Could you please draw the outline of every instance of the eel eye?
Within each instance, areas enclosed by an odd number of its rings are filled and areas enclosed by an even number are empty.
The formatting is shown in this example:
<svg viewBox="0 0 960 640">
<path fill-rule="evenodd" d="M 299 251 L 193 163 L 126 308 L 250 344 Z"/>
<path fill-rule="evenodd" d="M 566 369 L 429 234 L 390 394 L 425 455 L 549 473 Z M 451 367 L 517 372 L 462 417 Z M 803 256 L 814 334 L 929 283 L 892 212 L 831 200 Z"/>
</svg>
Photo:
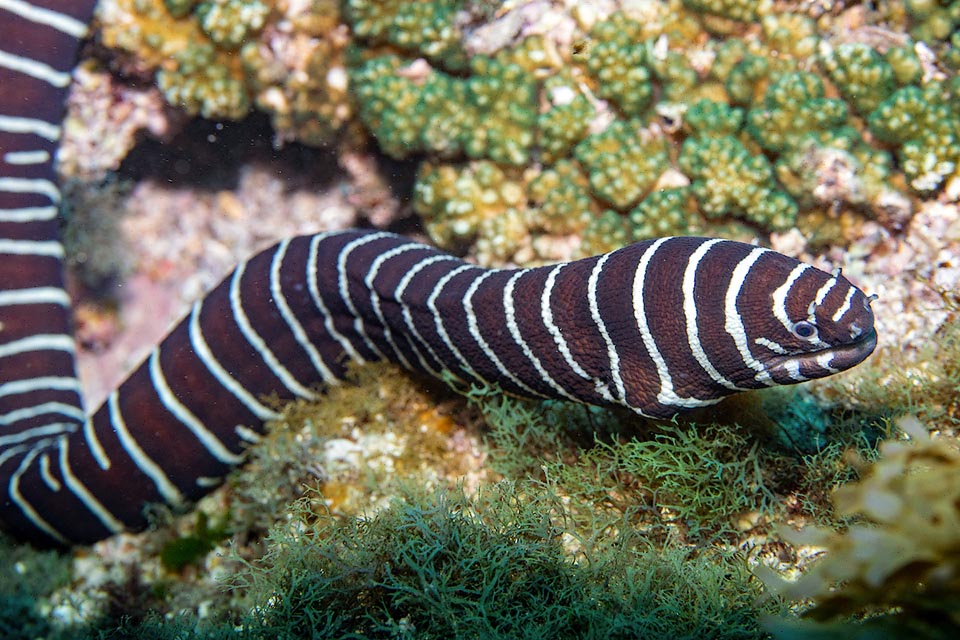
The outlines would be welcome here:
<svg viewBox="0 0 960 640">
<path fill-rule="evenodd" d="M 792 328 L 794 335 L 801 339 L 808 340 L 816 337 L 817 333 L 817 328 L 811 323 L 807 321 L 799 321 L 794 324 Z"/>
</svg>

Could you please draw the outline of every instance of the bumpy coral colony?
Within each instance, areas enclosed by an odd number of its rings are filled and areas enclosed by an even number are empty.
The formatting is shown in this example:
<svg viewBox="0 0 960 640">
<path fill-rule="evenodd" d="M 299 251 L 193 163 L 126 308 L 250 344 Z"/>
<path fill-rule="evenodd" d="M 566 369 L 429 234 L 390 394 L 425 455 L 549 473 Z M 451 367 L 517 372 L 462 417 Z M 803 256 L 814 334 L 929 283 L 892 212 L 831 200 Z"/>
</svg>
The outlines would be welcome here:
<svg viewBox="0 0 960 640">
<path fill-rule="evenodd" d="M 89 419 L 84 413 L 74 369 L 69 301 L 63 287 L 56 215 L 60 198 L 51 162 L 60 133 L 60 110 L 78 40 L 83 37 L 93 2 L 48 2 L 44 6 L 14 0 L 0 3 L 2 31 L 21 34 L 14 50 L 0 52 L 0 262 L 0 481 L 4 494 L 0 515 L 6 529 L 36 541 L 88 542 L 143 523 L 145 502 L 178 503 L 209 491 L 240 458 L 245 440 L 255 440 L 262 421 L 275 415 L 263 397 L 312 397 L 319 386 L 338 383 L 347 361 L 392 360 L 410 369 L 469 383 L 495 384 L 514 394 L 628 407 L 644 415 L 666 417 L 740 390 L 798 382 L 835 373 L 863 361 L 877 343 L 869 298 L 838 273 L 829 274 L 769 250 L 731 241 L 696 238 L 653 239 L 589 259 L 533 269 L 486 270 L 404 238 L 381 232 L 350 231 L 289 239 L 243 263 L 184 319 Z M 515 165 L 528 161 L 536 115 L 533 85 L 520 64 L 496 57 L 471 60 L 472 79 L 464 81 L 434 73 L 420 84 L 406 83 L 394 73 L 399 63 L 387 57 L 364 66 L 358 89 L 368 120 L 388 150 L 401 140 Z M 636 136 L 637 125 L 629 121 L 578 142 L 574 153 L 586 168 L 589 184 L 607 201 L 624 206 L 640 202 L 666 153 L 663 141 Z M 393 112 L 408 101 L 441 104 L 435 92 L 461 93 L 468 108 L 489 107 L 493 125 L 455 133 L 430 118 L 409 124 Z M 248 34 L 226 26 L 232 17 L 243 14 L 251 31 L 261 27 L 265 9 L 260 2 L 211 1 L 197 3 L 196 16 L 212 42 L 235 50 Z M 354 17 L 371 37 L 384 37 L 399 48 L 418 47 L 376 16 L 383 10 L 418 22 L 420 4 L 377 5 L 353 2 Z M 646 72 L 627 74 L 611 85 L 610 97 L 629 111 L 644 108 Z M 722 208 L 730 196 L 712 193 L 702 150 L 689 151 L 694 193 Z M 430 55 L 447 60 L 449 44 L 443 12 L 429 16 L 437 30 Z M 610 64 L 636 65 L 650 54 L 610 45 Z M 174 74 L 215 73 L 202 56 L 176 61 Z M 706 138 L 704 144 L 724 145 L 734 168 L 745 151 L 733 137 Z M 182 101 L 203 111 L 190 85 L 169 77 Z M 667 197 L 638 211 L 680 208 Z M 186 15 L 195 4 L 168 2 L 171 13 Z M 499 96 L 501 82 L 517 88 L 505 102 Z M 628 180 L 618 162 L 641 167 Z"/>
</svg>

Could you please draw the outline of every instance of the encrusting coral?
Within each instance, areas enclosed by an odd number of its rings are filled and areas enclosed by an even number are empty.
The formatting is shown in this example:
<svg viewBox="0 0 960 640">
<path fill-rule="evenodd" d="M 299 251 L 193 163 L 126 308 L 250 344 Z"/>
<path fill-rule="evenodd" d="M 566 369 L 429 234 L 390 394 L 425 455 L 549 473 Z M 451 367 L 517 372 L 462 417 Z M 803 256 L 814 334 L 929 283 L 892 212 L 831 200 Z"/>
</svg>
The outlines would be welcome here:
<svg viewBox="0 0 960 640">
<path fill-rule="evenodd" d="M 588 246 L 610 246 L 626 227 L 628 237 L 644 237 L 657 227 L 681 233 L 708 232 L 738 220 L 753 226 L 755 236 L 792 227 L 798 219 L 840 209 L 887 217 L 901 172 L 917 193 L 934 194 L 956 182 L 960 147 L 954 80 L 931 72 L 930 46 L 949 64 L 949 48 L 936 20 L 955 20 L 947 4 L 910 2 L 899 18 L 913 20 L 918 44 L 907 38 L 846 39 L 822 33 L 812 16 L 802 12 L 773 12 L 768 0 L 682 0 L 612 12 L 578 8 L 562 39 L 534 22 L 538 9 L 453 0 L 420 3 L 316 0 L 108 0 L 101 11 L 104 44 L 133 53 L 142 65 L 155 69 L 168 101 L 209 118 L 240 118 L 252 108 L 270 113 L 279 139 L 323 145 L 356 128 L 355 114 L 385 153 L 398 159 L 418 158 L 462 172 L 466 161 L 491 161 L 504 171 L 523 168 L 515 180 L 529 200 L 500 225 L 471 221 L 470 244 L 484 243 L 484 254 L 512 257 L 535 246 L 535 258 L 557 257 L 536 235 L 610 231 L 611 238 Z M 630 211 L 654 191 L 690 186 L 693 207 L 671 207 L 662 224 L 640 216 L 636 232 Z M 547 200 L 529 191 L 540 174 L 553 175 L 559 162 L 578 165 L 563 175 L 588 177 L 586 191 L 578 183 L 553 194 L 544 209 L 529 205 Z M 420 207 L 436 242 L 467 236 L 444 228 L 449 221 L 434 207 Z M 748 38 L 732 37 L 756 19 L 760 27 Z M 486 28 L 496 41 L 479 48 L 476 36 Z M 572 213 L 569 223 L 558 223 L 558 210 Z M 897 204 L 900 219 L 911 209 Z M 722 42 L 713 33 L 733 34 Z"/>
</svg>

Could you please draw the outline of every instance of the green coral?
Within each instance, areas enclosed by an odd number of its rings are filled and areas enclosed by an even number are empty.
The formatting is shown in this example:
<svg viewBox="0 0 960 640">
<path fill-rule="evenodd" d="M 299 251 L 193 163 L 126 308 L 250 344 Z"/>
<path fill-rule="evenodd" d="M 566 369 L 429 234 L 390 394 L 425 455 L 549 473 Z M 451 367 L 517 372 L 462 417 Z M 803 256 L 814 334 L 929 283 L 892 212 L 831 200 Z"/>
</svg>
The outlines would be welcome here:
<svg viewBox="0 0 960 640">
<path fill-rule="evenodd" d="M 576 161 L 565 159 L 560 161 L 553 167 L 545 170 L 531 182 L 528 191 L 528 197 L 535 207 L 539 226 L 549 233 L 560 235 L 582 232 L 594 217 L 599 214 L 599 208 L 589 192 L 589 181 Z"/>
<path fill-rule="evenodd" d="M 606 209 L 598 215 L 591 218 L 588 224 L 581 233 L 581 244 L 579 254 L 586 256 L 591 256 L 609 252 L 629 244 L 632 240 L 631 231 L 628 218 L 616 211 Z"/>
<path fill-rule="evenodd" d="M 726 77 L 725 84 L 727 92 L 732 102 L 741 105 L 750 105 L 754 103 L 758 88 L 763 87 L 764 83 L 771 71 L 771 64 L 766 57 L 755 55 L 747 55 L 733 65 Z"/>
<path fill-rule="evenodd" d="M 427 230 L 434 242 L 444 246 L 459 245 L 473 240 L 487 222 L 525 208 L 526 196 L 522 185 L 508 177 L 504 170 L 491 161 L 478 161 L 462 167 L 424 163 L 421 167 L 414 191 L 414 208 L 426 221 Z"/>
<path fill-rule="evenodd" d="M 387 154 L 400 158 L 426 151 L 449 157 L 462 153 L 474 159 L 488 159 L 511 165 L 520 165 L 528 162 L 535 140 L 537 84 L 519 65 L 502 63 L 496 59 L 479 56 L 471 60 L 472 77 L 461 79 L 433 69 L 424 70 L 422 78 L 411 78 L 401 74 L 403 60 L 393 55 L 372 59 L 353 72 L 354 89 L 361 105 L 360 115 Z"/>
<path fill-rule="evenodd" d="M 175 18 L 181 18 L 191 13 L 199 1 L 200 0 L 164 0 L 164 4 L 171 16 Z"/>
<path fill-rule="evenodd" d="M 463 69 L 467 63 L 467 56 L 461 45 L 462 33 L 456 21 L 465 4 L 463 0 L 443 0 L 428 2 L 407 2 L 403 0 L 350 0 L 346 3 L 347 13 L 355 34 L 374 43 L 389 43 L 399 48 L 425 57 L 451 70 Z"/>
<path fill-rule="evenodd" d="M 823 81 L 812 72 L 795 72 L 782 75 L 767 89 L 762 105 L 750 110 L 747 115 L 747 131 L 765 149 L 776 152 L 798 149 L 809 143 L 826 144 L 838 138 L 860 138 L 856 132 L 847 126 L 848 116 L 847 106 L 842 100 L 825 97 Z"/>
<path fill-rule="evenodd" d="M 673 188 L 653 191 L 629 213 L 633 241 L 676 235 L 692 235 L 702 231 L 699 216 L 692 210 L 689 189 L 685 188 Z"/>
<path fill-rule="evenodd" d="M 956 97 L 951 94 L 949 86 L 936 83 L 931 83 L 923 88 L 910 86 L 900 89 L 879 105 L 869 116 L 868 123 L 871 132 L 881 140 L 898 146 L 897 153 L 900 166 L 913 187 L 919 191 L 933 191 L 939 188 L 946 178 L 955 174 L 960 157 L 960 114 L 956 106 Z"/>
<path fill-rule="evenodd" d="M 886 152 L 869 147 L 860 134 L 850 123 L 847 104 L 839 99 L 826 97 L 826 89 L 820 77 L 810 72 L 790 72 L 779 76 L 767 89 L 762 104 L 748 111 L 746 130 L 762 148 L 777 155 L 775 174 L 783 186 L 805 208 L 821 202 L 833 204 L 839 202 L 877 206 L 889 191 L 890 158 Z M 863 52 L 872 50 L 854 47 L 845 49 L 833 59 L 825 54 L 825 59 L 837 61 L 867 58 L 880 63 L 889 73 L 885 76 L 892 86 L 893 80 L 892 71 L 881 58 Z M 848 72 L 850 68 L 833 67 L 829 61 L 824 65 L 831 69 L 844 90 L 855 91 L 856 83 Z M 867 105 L 882 95 L 885 89 L 871 93 L 865 89 L 860 93 L 862 104 Z M 866 74 L 856 75 L 864 83 Z M 842 78 L 849 80 L 847 84 L 840 83 Z"/>
<path fill-rule="evenodd" d="M 661 137 L 644 130 L 642 122 L 638 120 L 614 121 L 605 131 L 586 137 L 575 149 L 575 155 L 587 172 L 592 189 L 596 195 L 618 208 L 624 209 L 634 204 L 648 192 L 656 180 L 667 167 L 668 157 L 666 141 Z"/>
<path fill-rule="evenodd" d="M 169 103 L 180 107 L 193 114 L 199 114 L 208 118 L 219 118 L 240 119 L 249 111 L 250 103 L 246 88 L 242 82 L 236 78 L 229 68 L 219 62 L 213 46 L 209 44 L 200 44 L 183 50 L 173 56 L 174 69 L 161 69 L 157 75 L 157 83 Z"/>
<path fill-rule="evenodd" d="M 350 123 L 354 115 L 344 54 L 347 43 L 346 37 L 338 28 L 340 18 L 336 0 L 312 0 L 308 11 L 288 17 L 292 32 L 248 43 L 241 48 L 240 55 L 245 76 L 256 107 L 269 114 L 278 138 L 282 140 L 296 140 L 310 145 L 321 146 L 336 138 L 337 134 Z"/>
<path fill-rule="evenodd" d="M 686 57 L 675 51 L 667 51 L 663 53 L 651 53 L 649 64 L 662 88 L 662 101 L 683 102 L 688 102 L 696 99 L 701 85 L 700 79 L 697 73 L 691 66 Z M 652 42 L 647 46 L 656 48 Z"/>
<path fill-rule="evenodd" d="M 651 102 L 653 95 L 650 73 L 646 66 L 647 55 L 644 43 L 637 40 L 642 27 L 639 23 L 619 13 L 598 24 L 591 31 L 592 42 L 586 60 L 586 67 L 598 81 L 597 91 L 600 96 L 611 101 L 629 117 L 641 114 Z"/>
<path fill-rule="evenodd" d="M 694 136 L 704 136 L 715 137 L 730 136 L 736 134 L 742 126 L 744 118 L 744 113 L 742 109 L 730 106 L 726 104 L 709 100 L 701 100 L 688 109 L 685 115 L 685 123 Z"/>
<path fill-rule="evenodd" d="M 764 156 L 751 154 L 738 139 L 730 136 L 713 138 L 688 138 L 683 144 L 679 159 L 680 168 L 691 178 L 691 189 L 704 215 L 712 219 L 728 216 L 740 217 L 763 228 L 773 230 L 790 228 L 794 224 L 797 212 L 797 205 L 789 195 L 777 187 L 770 164 Z"/>
<path fill-rule="evenodd" d="M 883 55 L 892 68 L 897 84 L 903 86 L 914 84 L 919 84 L 923 76 L 923 66 L 917 54 L 914 46 L 910 45 L 892 47 Z"/>
<path fill-rule="evenodd" d="M 894 69 L 874 48 L 862 43 L 843 43 L 836 47 L 822 46 L 820 53 L 820 61 L 828 75 L 840 91 L 842 96 L 853 105 L 858 113 L 865 115 L 872 111 L 896 89 Z"/>
<path fill-rule="evenodd" d="M 546 82 L 545 91 L 551 104 L 549 109 L 537 116 L 537 144 L 540 150 L 541 158 L 544 162 L 552 163 L 568 156 L 575 145 L 588 135 L 590 123 L 595 114 L 595 109 L 589 100 L 581 93 L 572 80 L 567 81 L 554 77 Z"/>
<path fill-rule="evenodd" d="M 528 162 L 535 137 L 534 129 L 537 117 L 537 85 L 533 77 L 518 65 L 482 56 L 475 56 L 469 64 L 474 75 L 467 82 L 467 94 L 468 104 L 473 110 L 473 122 L 466 132 L 464 148 L 468 156 L 474 158 L 485 158 L 511 165 L 520 165 Z"/>
<path fill-rule="evenodd" d="M 800 58 L 811 56 L 815 53 L 820 40 L 815 21 L 808 16 L 800 13 L 777 12 L 763 17 L 761 23 L 768 47 L 776 51 Z"/>
<path fill-rule="evenodd" d="M 700 12 L 743 22 L 751 22 L 770 11 L 771 4 L 770 0 L 683 0 L 684 6 L 695 12 Z"/>
<path fill-rule="evenodd" d="M 221 48 L 231 50 L 239 48 L 253 34 L 262 29 L 271 8 L 259 0 L 205 0 L 197 6 L 195 14 L 203 31 L 207 34 L 211 41 Z"/>
<path fill-rule="evenodd" d="M 914 23 L 910 31 L 911 35 L 917 39 L 932 45 L 947 40 L 955 30 L 960 22 L 960 8 L 954 0 L 905 0 L 904 5 L 908 15 L 913 19 Z"/>
</svg>

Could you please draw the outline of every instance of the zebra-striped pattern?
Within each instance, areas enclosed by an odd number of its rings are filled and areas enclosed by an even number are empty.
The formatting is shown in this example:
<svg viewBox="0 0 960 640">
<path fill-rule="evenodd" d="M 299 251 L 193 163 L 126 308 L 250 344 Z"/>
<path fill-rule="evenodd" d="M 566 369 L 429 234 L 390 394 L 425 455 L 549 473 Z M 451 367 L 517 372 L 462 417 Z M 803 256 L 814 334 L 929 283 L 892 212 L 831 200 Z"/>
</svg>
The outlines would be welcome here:
<svg viewBox="0 0 960 640">
<path fill-rule="evenodd" d="M 0 93 L 0 282 L 0 488 L 5 494 L 0 513 L 5 528 L 27 538 L 67 543 L 93 541 L 124 529 L 144 526 L 144 504 L 160 501 L 178 505 L 208 492 L 243 455 L 244 446 L 257 440 L 259 425 L 277 414 L 263 399 L 269 395 L 310 398 L 344 376 L 346 363 L 386 359 L 431 376 L 449 374 L 464 384 L 494 384 L 517 395 L 628 407 L 645 416 L 663 417 L 716 402 L 732 392 L 830 375 L 858 363 L 872 351 L 876 339 L 869 299 L 839 274 L 828 274 L 771 251 L 731 241 L 699 238 L 662 238 L 585 260 L 534 269 L 487 270 L 391 233 L 357 230 L 288 239 L 242 263 L 185 318 L 89 419 L 84 415 L 73 367 L 73 341 L 68 329 L 69 303 L 60 279 L 62 250 L 56 238 L 55 215 L 59 196 L 49 161 L 59 134 L 57 115 L 69 68 L 63 50 L 72 52 L 84 15 L 44 12 L 19 0 L 0 0 L 0 26 L 16 25 L 23 47 L 0 55 L 0 80 L 13 82 L 30 97 L 22 104 Z M 34 43 L 60 41 L 56 57 Z"/>
</svg>

